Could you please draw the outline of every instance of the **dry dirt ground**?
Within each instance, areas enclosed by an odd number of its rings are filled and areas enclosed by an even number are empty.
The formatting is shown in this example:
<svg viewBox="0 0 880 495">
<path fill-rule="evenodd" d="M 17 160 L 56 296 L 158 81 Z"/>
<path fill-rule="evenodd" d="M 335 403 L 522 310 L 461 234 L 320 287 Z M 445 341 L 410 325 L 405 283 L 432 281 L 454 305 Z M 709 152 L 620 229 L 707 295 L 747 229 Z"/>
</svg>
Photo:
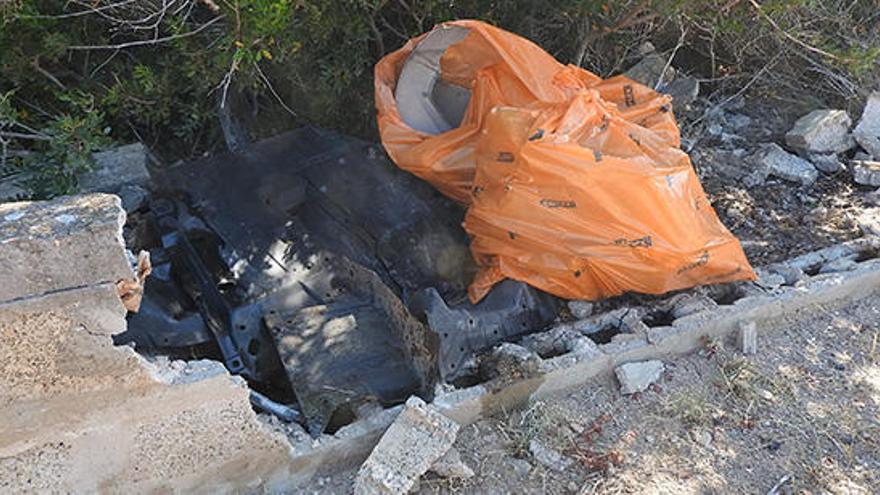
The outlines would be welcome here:
<svg viewBox="0 0 880 495">
<path fill-rule="evenodd" d="M 652 493 L 769 493 L 821 494 L 880 493 L 880 294 L 838 307 L 819 307 L 760 330 L 758 355 L 745 357 L 734 350 L 732 343 L 706 342 L 703 349 L 688 356 L 666 360 L 666 371 L 655 388 L 637 396 L 621 396 L 615 379 L 610 376 L 570 394 L 531 404 L 525 410 L 511 411 L 463 428 L 455 445 L 465 461 L 477 474 L 467 481 L 440 479 L 428 474 L 420 482 L 418 493 L 577 493 L 581 494 Z M 529 453 L 529 444 L 534 440 L 567 456 L 574 461 L 560 473 L 544 466 Z M 350 490 L 353 471 L 330 479 L 317 480 L 312 492 L 341 493 Z"/>
</svg>

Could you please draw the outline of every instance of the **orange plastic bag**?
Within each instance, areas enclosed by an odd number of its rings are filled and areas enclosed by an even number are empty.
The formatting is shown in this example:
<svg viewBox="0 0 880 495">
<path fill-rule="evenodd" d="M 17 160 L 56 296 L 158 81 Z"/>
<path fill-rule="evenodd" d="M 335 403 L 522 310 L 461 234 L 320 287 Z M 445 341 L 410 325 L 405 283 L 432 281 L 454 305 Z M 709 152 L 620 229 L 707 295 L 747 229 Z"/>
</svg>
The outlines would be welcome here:
<svg viewBox="0 0 880 495">
<path fill-rule="evenodd" d="M 598 299 L 632 291 L 655 294 L 703 284 L 756 278 L 736 238 L 720 223 L 703 191 L 686 154 L 679 149 L 680 138 L 669 98 L 620 75 L 604 81 L 581 68 L 563 65 L 530 41 L 477 21 L 456 21 L 440 25 L 383 58 L 375 67 L 376 101 L 382 143 L 397 165 L 434 185 L 438 190 L 469 207 L 464 226 L 472 240 L 471 250 L 481 269 L 469 289 L 471 301 L 478 302 L 494 284 L 506 278 L 519 280 L 563 298 Z M 470 91 L 464 115 L 448 118 L 430 105 L 413 113 L 413 96 L 426 95 L 431 88 L 397 88 L 402 72 L 418 65 L 438 65 L 439 80 L 453 89 L 443 89 L 445 103 L 459 101 L 460 88 Z M 444 123 L 461 118 L 442 133 L 418 130 L 414 126 L 444 130 Z M 429 76 L 424 84 L 437 85 Z M 403 98 L 408 107 L 398 108 Z"/>
</svg>

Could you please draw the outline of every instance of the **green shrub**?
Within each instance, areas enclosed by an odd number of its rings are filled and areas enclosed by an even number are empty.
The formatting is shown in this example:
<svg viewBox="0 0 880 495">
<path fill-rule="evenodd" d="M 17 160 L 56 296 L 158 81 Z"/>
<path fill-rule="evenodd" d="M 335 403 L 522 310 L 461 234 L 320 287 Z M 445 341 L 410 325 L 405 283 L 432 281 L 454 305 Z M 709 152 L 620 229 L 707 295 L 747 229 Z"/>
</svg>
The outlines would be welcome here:
<svg viewBox="0 0 880 495">
<path fill-rule="evenodd" d="M 8 0 L 0 3 L 0 94 L 4 94 L 0 115 L 1 176 L 27 173 L 31 193 L 39 198 L 74 191 L 78 174 L 89 165 L 90 150 L 108 143 L 142 140 L 168 162 L 224 149 L 219 112 L 233 112 L 256 138 L 307 122 L 375 139 L 375 124 L 372 96 L 372 69 L 378 58 L 441 21 L 458 18 L 479 18 L 533 39 L 561 61 L 580 64 L 604 77 L 622 71 L 632 60 L 634 48 L 647 39 L 669 55 L 681 39 L 684 47 L 676 53 L 676 63 L 710 83 L 706 87 L 721 94 L 736 91 L 758 74 L 750 87 L 769 96 L 797 99 L 802 104 L 855 105 L 877 78 L 880 23 L 874 0 L 764 0 L 761 4 L 748 0 L 618 0 L 603 2 L 576 0 L 443 0 Z"/>
</svg>

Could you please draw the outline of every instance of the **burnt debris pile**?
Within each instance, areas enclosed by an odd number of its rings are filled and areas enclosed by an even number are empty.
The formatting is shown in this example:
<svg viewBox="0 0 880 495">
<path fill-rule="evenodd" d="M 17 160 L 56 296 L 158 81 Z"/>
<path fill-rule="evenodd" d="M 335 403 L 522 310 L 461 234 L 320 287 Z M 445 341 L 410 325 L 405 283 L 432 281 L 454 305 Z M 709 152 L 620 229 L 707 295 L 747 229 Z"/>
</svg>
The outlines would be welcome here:
<svg viewBox="0 0 880 495">
<path fill-rule="evenodd" d="M 464 380 L 475 370 L 475 355 L 497 343 L 544 327 L 556 316 L 556 300 L 519 282 L 505 281 L 477 306 L 467 301 L 466 288 L 475 270 L 461 222 L 465 211 L 420 180 L 395 167 L 375 145 L 308 126 L 255 144 L 242 154 L 216 156 L 158 171 L 153 176 L 155 193 L 145 206 L 130 215 L 127 229 L 135 248 L 151 251 L 154 270 L 146 285 L 142 311 L 130 316 L 128 331 L 115 337 L 118 344 L 133 344 L 139 351 L 187 358 L 210 357 L 222 360 L 230 371 L 245 377 L 256 391 L 300 412 L 313 436 L 350 422 L 365 403 L 398 404 L 414 393 L 430 400 L 437 382 Z"/>
</svg>

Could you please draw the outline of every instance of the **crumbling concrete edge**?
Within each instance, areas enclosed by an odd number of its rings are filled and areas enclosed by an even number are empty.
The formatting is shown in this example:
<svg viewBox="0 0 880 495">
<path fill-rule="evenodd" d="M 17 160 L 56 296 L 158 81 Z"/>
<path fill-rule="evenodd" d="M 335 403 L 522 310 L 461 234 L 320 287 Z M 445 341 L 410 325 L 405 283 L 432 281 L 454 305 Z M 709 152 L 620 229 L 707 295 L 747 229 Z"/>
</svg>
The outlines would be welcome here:
<svg viewBox="0 0 880 495">
<path fill-rule="evenodd" d="M 675 320 L 672 325 L 649 328 L 646 335 L 629 335 L 598 347 L 598 352 L 586 353 L 569 352 L 552 358 L 542 360 L 540 372 L 535 376 L 505 382 L 501 385 L 492 382 L 438 394 L 432 404 L 440 411 L 463 426 L 474 422 L 482 417 L 525 404 L 531 401 L 586 385 L 597 377 L 611 374 L 616 366 L 626 362 L 668 358 L 689 353 L 704 345 L 705 339 L 722 340 L 732 336 L 742 323 L 755 323 L 759 334 L 770 331 L 775 320 L 796 314 L 809 306 L 831 304 L 867 297 L 880 289 L 880 258 L 858 262 L 852 271 L 821 274 L 809 277 L 794 286 L 783 286 L 761 295 L 747 295 L 731 304 L 692 314 Z M 345 427 L 334 435 L 324 435 L 314 446 L 300 453 L 292 453 L 291 480 L 293 485 L 305 483 L 316 474 L 329 475 L 355 466 L 366 458 L 384 431 L 400 410 L 399 406 Z"/>
<path fill-rule="evenodd" d="M 469 424 L 484 416 L 507 410 L 534 400 L 583 386 L 597 377 L 612 373 L 616 366 L 629 362 L 673 357 L 687 354 L 703 346 L 707 339 L 718 341 L 732 336 L 741 323 L 755 323 L 759 335 L 772 330 L 772 323 L 787 316 L 792 316 L 810 306 L 831 304 L 864 298 L 880 290 L 880 258 L 859 262 L 852 271 L 822 274 L 811 277 L 794 287 L 781 287 L 765 295 L 743 297 L 732 304 L 678 318 L 672 325 L 650 328 L 645 336 L 632 335 L 627 338 L 598 346 L 599 352 L 580 354 L 571 352 L 543 360 L 540 374 L 500 385 L 489 383 L 452 391 L 438 396 L 433 403 L 440 411 L 463 425 Z"/>
</svg>

